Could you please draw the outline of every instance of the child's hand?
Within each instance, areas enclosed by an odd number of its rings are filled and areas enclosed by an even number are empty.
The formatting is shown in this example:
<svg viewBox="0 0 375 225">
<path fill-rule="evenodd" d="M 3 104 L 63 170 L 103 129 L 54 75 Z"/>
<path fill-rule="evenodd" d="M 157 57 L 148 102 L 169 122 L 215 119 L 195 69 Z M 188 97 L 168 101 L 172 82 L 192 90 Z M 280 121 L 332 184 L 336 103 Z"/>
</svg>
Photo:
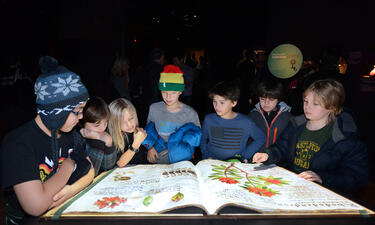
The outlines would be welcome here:
<svg viewBox="0 0 375 225">
<path fill-rule="evenodd" d="M 146 139 L 147 135 L 146 131 L 142 128 L 139 128 L 137 127 L 134 132 L 134 140 L 132 146 L 135 148 L 139 148 L 143 141 Z"/>
<path fill-rule="evenodd" d="M 104 144 L 108 147 L 111 147 L 112 145 L 112 139 L 111 135 L 106 132 L 102 132 L 100 133 L 99 134 L 99 140 L 103 140 L 102 141 L 106 143 Z"/>
<path fill-rule="evenodd" d="M 100 133 L 86 129 L 87 128 L 84 128 L 80 129 L 80 131 L 81 135 L 85 138 L 92 139 L 96 139 L 100 140 Z"/>
<path fill-rule="evenodd" d="M 158 154 L 154 147 L 152 147 L 152 148 L 148 150 L 147 156 L 147 160 L 151 163 L 156 163 L 159 158 Z"/>
<path fill-rule="evenodd" d="M 160 154 L 162 156 L 164 156 L 168 154 L 168 149 L 163 150 Z"/>
<path fill-rule="evenodd" d="M 70 185 L 65 185 L 58 193 L 53 196 L 53 201 L 49 208 L 50 209 L 55 207 L 61 204 L 71 197 L 73 196 Z"/>
<path fill-rule="evenodd" d="M 308 171 L 301 172 L 301 173 L 297 175 L 300 177 L 310 181 L 317 182 L 321 184 L 322 182 L 322 180 L 319 175 L 314 172 L 310 170 L 306 170 Z"/>
<path fill-rule="evenodd" d="M 268 160 L 269 156 L 267 153 L 255 153 L 253 157 L 253 158 L 252 162 L 255 163 L 260 163 L 264 162 Z"/>
</svg>

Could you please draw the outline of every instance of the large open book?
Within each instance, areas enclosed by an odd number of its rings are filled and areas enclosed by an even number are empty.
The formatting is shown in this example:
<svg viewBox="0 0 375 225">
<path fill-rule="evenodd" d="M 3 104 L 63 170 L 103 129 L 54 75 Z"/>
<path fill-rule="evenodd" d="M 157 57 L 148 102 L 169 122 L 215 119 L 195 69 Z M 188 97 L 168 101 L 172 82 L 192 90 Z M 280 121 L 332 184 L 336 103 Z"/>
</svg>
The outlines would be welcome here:
<svg viewBox="0 0 375 225">
<path fill-rule="evenodd" d="M 205 214 L 210 215 L 216 215 L 227 206 L 234 206 L 251 210 L 254 213 L 270 214 L 275 213 L 290 213 L 294 214 L 313 213 L 352 213 L 374 215 L 372 211 L 317 184 L 298 177 L 297 175 L 283 168 L 273 165 L 233 163 L 214 160 L 203 160 L 194 166 L 191 162 L 185 161 L 169 165 L 138 165 L 133 167 L 117 168 L 105 173 L 91 185 L 60 208 L 47 213 L 45 217 L 49 217 L 110 215 L 132 215 L 159 214 L 179 208 L 195 207 Z"/>
</svg>

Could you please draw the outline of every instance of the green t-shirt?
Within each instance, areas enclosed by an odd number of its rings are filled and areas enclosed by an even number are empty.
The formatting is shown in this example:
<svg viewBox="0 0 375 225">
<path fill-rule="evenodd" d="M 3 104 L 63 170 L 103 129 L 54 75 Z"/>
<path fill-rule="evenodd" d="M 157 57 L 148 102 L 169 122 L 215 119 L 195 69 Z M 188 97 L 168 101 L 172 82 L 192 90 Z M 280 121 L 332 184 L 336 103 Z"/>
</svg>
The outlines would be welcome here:
<svg viewBox="0 0 375 225">
<path fill-rule="evenodd" d="M 305 127 L 300 136 L 296 146 L 296 152 L 295 157 L 293 162 L 294 166 L 294 172 L 299 173 L 309 169 L 311 160 L 315 154 L 319 151 L 325 142 L 330 138 L 332 131 L 333 123 L 329 123 L 321 129 L 313 131 L 309 130 Z"/>
</svg>

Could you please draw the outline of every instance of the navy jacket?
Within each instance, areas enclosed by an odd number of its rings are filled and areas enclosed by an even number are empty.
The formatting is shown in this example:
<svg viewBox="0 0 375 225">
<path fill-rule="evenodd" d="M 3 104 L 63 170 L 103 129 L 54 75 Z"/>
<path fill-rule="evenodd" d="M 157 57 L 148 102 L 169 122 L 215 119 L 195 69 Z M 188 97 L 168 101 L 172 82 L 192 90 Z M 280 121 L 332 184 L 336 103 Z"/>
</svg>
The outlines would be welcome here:
<svg viewBox="0 0 375 225">
<path fill-rule="evenodd" d="M 268 147 L 275 143 L 278 138 L 282 132 L 287 126 L 289 121 L 292 116 L 293 115 L 289 112 L 291 111 L 291 107 L 287 105 L 287 104 L 283 102 L 279 102 L 278 104 L 279 110 L 278 110 L 276 115 L 272 121 L 270 127 L 264 115 L 264 111 L 262 109 L 260 105 L 260 103 L 257 103 L 254 108 L 250 113 L 249 115 L 250 117 L 262 131 L 266 134 L 267 138 L 265 145 L 265 147 Z"/>
<path fill-rule="evenodd" d="M 332 133 L 330 138 L 313 157 L 310 162 L 310 170 L 318 174 L 323 181 L 322 185 L 340 193 L 353 193 L 365 183 L 368 179 L 368 164 L 367 149 L 365 145 L 359 138 L 358 130 L 355 122 L 351 114 L 347 112 L 343 112 L 337 116 L 334 122 Z M 276 163 L 277 164 L 285 163 L 287 169 L 293 170 L 293 162 L 296 150 L 296 146 L 298 139 L 306 125 L 306 117 L 303 115 L 291 119 L 289 124 L 275 144 L 269 148 L 261 150 L 260 152 L 265 152 L 269 155 L 269 159 L 264 164 Z"/>
</svg>

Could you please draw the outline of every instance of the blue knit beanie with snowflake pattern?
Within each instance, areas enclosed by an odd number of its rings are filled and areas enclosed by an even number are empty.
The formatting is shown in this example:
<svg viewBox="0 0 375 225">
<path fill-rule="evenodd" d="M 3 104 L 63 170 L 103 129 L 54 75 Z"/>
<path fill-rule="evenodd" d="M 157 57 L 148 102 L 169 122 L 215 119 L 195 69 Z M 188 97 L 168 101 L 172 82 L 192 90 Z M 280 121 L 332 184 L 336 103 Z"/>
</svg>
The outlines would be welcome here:
<svg viewBox="0 0 375 225">
<path fill-rule="evenodd" d="M 48 56 L 42 56 L 39 62 L 42 74 L 38 77 L 35 83 L 34 88 L 36 96 L 37 112 L 40 116 L 45 126 L 51 130 L 59 130 L 64 124 L 71 111 L 89 98 L 88 91 L 82 82 L 81 84 L 80 78 L 77 74 L 58 64 L 58 62 L 55 58 Z"/>
<path fill-rule="evenodd" d="M 50 175 L 52 175 L 57 171 L 59 153 L 58 148 L 57 131 L 63 126 L 71 112 L 79 105 L 86 101 L 89 97 L 87 89 L 81 81 L 78 75 L 64 67 L 59 65 L 57 60 L 55 58 L 48 56 L 42 56 L 39 61 L 41 74 L 37 79 L 34 86 L 36 97 L 37 112 L 43 123 L 51 132 L 51 145 L 53 164 L 53 169 Z"/>
</svg>

